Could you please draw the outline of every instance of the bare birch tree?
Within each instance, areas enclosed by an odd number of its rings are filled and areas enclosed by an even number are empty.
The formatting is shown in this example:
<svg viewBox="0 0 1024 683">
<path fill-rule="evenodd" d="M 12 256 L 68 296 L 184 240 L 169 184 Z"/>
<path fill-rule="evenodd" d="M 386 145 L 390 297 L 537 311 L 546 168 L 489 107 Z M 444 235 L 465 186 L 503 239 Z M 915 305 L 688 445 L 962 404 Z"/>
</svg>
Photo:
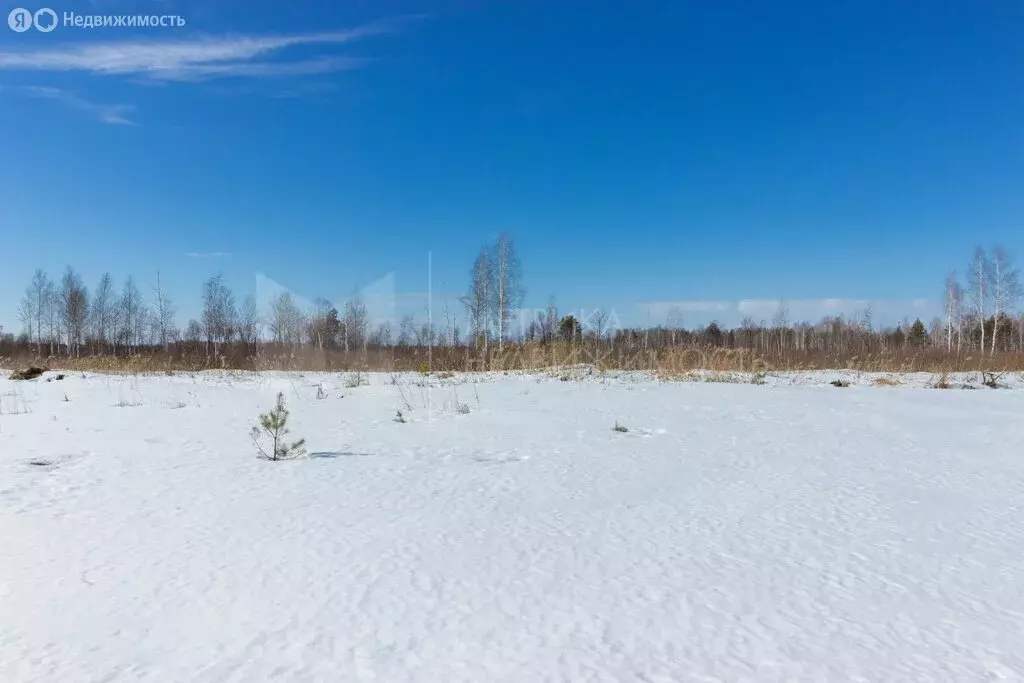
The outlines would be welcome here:
<svg viewBox="0 0 1024 683">
<path fill-rule="evenodd" d="M 789 326 L 789 308 L 784 299 L 780 298 L 778 305 L 773 317 L 773 331 L 777 337 L 778 343 L 778 349 L 780 353 L 784 350 L 786 333 Z"/>
<path fill-rule="evenodd" d="M 44 309 L 44 319 L 47 331 L 47 338 L 49 345 L 49 352 L 51 356 L 55 354 L 59 347 L 61 332 L 61 327 L 60 304 L 56 286 L 51 280 L 47 280 L 46 287 L 43 295 Z"/>
<path fill-rule="evenodd" d="M 522 282 L 522 270 L 512 237 L 506 233 L 499 234 L 492 259 L 493 264 L 492 268 L 494 281 L 493 290 L 494 316 L 497 327 L 497 339 L 500 350 L 508 331 L 507 327 L 513 311 L 520 306 L 525 293 Z"/>
<path fill-rule="evenodd" d="M 225 283 L 222 275 L 218 274 L 207 279 L 204 286 L 202 321 L 206 332 L 207 342 L 212 346 L 214 354 L 218 353 L 219 345 L 230 341 L 233 336 L 237 318 L 237 312 L 234 295 Z"/>
<path fill-rule="evenodd" d="M 677 336 L 679 331 L 683 329 L 684 321 L 682 310 L 677 306 L 671 306 L 667 312 L 666 317 L 666 328 L 669 330 L 672 346 L 676 345 Z"/>
<path fill-rule="evenodd" d="M 357 291 L 345 304 L 342 322 L 344 341 L 344 348 L 346 353 L 352 348 L 365 348 L 367 336 L 368 318 L 367 309 L 361 294 Z"/>
<path fill-rule="evenodd" d="M 37 347 L 37 353 L 42 353 L 43 331 L 48 302 L 48 294 L 52 286 L 48 276 L 42 269 L 37 269 L 34 273 L 30 284 L 26 290 L 19 311 L 19 316 L 29 332 L 30 340 L 34 337 Z"/>
<path fill-rule="evenodd" d="M 610 329 L 609 324 L 610 314 L 603 309 L 597 307 L 588 317 L 586 321 L 586 326 L 590 335 L 595 339 L 600 340 L 606 337 Z"/>
<path fill-rule="evenodd" d="M 276 342 L 283 344 L 300 344 L 303 320 L 303 316 L 295 302 L 291 292 L 286 292 L 281 293 L 271 301 L 269 322 L 271 334 Z"/>
<path fill-rule="evenodd" d="M 61 279 L 59 290 L 60 318 L 66 336 L 68 355 L 78 355 L 84 337 L 88 311 L 88 303 L 87 290 L 80 275 L 68 265 Z"/>
<path fill-rule="evenodd" d="M 260 319 L 255 298 L 251 293 L 244 300 L 239 312 L 238 329 L 239 338 L 244 343 L 251 346 L 256 344 L 261 336 Z"/>
<path fill-rule="evenodd" d="M 183 334 L 184 341 L 194 344 L 198 344 L 202 341 L 203 335 L 203 331 L 201 323 L 194 319 L 190 319 Z"/>
<path fill-rule="evenodd" d="M 471 331 L 477 344 L 482 344 L 484 353 L 486 355 L 490 333 L 491 315 L 495 307 L 494 302 L 494 290 L 495 270 L 491 252 L 485 247 L 480 252 L 474 261 L 471 271 L 471 282 L 469 291 L 466 296 L 462 297 L 462 302 L 466 309 Z"/>
<path fill-rule="evenodd" d="M 952 351 L 954 329 L 957 333 L 957 349 L 959 353 L 964 299 L 964 293 L 955 271 L 951 270 L 946 275 L 944 291 L 944 306 L 946 317 L 946 345 L 947 351 Z"/>
<path fill-rule="evenodd" d="M 406 314 L 401 317 L 399 328 L 399 333 L 397 343 L 400 347 L 406 347 L 412 344 L 416 333 L 415 317 L 411 314 Z"/>
<path fill-rule="evenodd" d="M 176 311 L 172 303 L 166 294 L 162 286 L 160 269 L 156 269 L 156 282 L 154 288 L 154 306 L 153 315 L 155 326 L 156 337 L 161 346 L 167 350 L 172 339 L 176 334 L 174 319 Z"/>
<path fill-rule="evenodd" d="M 991 280 L 991 269 L 990 262 L 982 247 L 978 246 L 976 249 L 968 270 L 970 281 L 970 308 L 978 323 L 980 330 L 980 351 L 984 356 L 985 348 L 985 325 L 987 306 L 989 295 L 989 284 Z"/>
<path fill-rule="evenodd" d="M 106 345 L 115 329 L 116 321 L 116 305 L 113 279 L 109 273 L 104 273 L 100 278 L 93 296 L 90 317 L 93 340 L 102 347 Z"/>
<path fill-rule="evenodd" d="M 141 295 L 132 276 L 128 276 L 123 286 L 118 306 L 119 337 L 130 353 L 141 344 L 143 336 L 143 331 L 147 314 Z"/>
<path fill-rule="evenodd" d="M 994 321 L 993 327 L 990 353 L 994 355 L 996 350 L 1000 317 L 1009 315 L 1014 309 L 1021 295 L 1021 287 L 1018 270 L 1012 259 L 1005 250 L 998 246 L 993 249 L 993 255 L 990 263 L 991 285 Z"/>
<path fill-rule="evenodd" d="M 384 321 L 379 323 L 376 329 L 371 336 L 370 344 L 379 347 L 387 347 L 391 345 L 393 335 L 392 326 L 389 321 Z"/>
<path fill-rule="evenodd" d="M 539 330 L 539 335 L 542 342 L 548 343 L 554 340 L 558 333 L 559 315 L 555 296 L 550 296 L 547 307 L 543 312 L 539 312 L 537 318 L 537 326 Z"/>
</svg>

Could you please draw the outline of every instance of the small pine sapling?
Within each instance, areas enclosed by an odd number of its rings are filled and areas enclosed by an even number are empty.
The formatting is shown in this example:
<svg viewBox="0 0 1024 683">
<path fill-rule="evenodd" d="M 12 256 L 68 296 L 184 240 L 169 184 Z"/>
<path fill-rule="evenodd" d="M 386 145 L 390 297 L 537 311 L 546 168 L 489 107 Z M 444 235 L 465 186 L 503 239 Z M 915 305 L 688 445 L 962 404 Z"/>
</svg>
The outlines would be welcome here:
<svg viewBox="0 0 1024 683">
<path fill-rule="evenodd" d="M 289 432 L 287 425 L 289 411 L 285 408 L 283 392 L 279 392 L 274 409 L 265 414 L 261 414 L 259 418 L 259 426 L 254 426 L 251 431 L 251 436 L 254 443 L 261 456 L 269 460 L 291 459 L 301 457 L 305 452 L 304 445 L 306 439 L 301 439 L 290 444 L 286 443 L 285 438 Z M 271 442 L 269 451 L 264 447 L 262 441 L 265 437 Z"/>
</svg>

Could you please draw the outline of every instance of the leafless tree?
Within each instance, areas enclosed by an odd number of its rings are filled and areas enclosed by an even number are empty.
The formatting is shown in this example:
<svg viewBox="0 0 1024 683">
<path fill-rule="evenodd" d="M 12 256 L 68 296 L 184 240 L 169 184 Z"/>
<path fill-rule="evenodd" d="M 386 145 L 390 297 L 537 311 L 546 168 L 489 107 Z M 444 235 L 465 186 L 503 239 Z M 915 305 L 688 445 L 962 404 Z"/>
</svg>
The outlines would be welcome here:
<svg viewBox="0 0 1024 683">
<path fill-rule="evenodd" d="M 302 313 L 296 304 L 291 293 L 286 291 L 281 293 L 270 302 L 270 317 L 269 321 L 271 334 L 276 342 L 284 344 L 300 344 L 303 325 L 303 317 Z"/>
<path fill-rule="evenodd" d="M 60 318 L 66 336 L 68 355 L 78 355 L 84 337 L 88 311 L 88 301 L 87 290 L 80 275 L 68 266 L 63 274 L 59 288 Z"/>
<path fill-rule="evenodd" d="M 666 327 L 669 331 L 671 339 L 671 344 L 675 347 L 678 333 L 683 328 L 684 322 L 682 310 L 677 306 L 673 306 L 669 308 L 666 317 Z"/>
<path fill-rule="evenodd" d="M 27 293 L 19 303 L 18 314 L 18 320 L 22 323 L 27 335 L 30 344 L 34 336 L 34 315 L 32 302 Z"/>
<path fill-rule="evenodd" d="M 548 342 L 554 341 L 558 334 L 558 322 L 561 319 L 558 314 L 558 305 L 555 301 L 555 297 L 548 298 L 548 306 L 544 311 L 544 323 L 541 329 L 544 337 L 544 340 Z"/>
<path fill-rule="evenodd" d="M 342 322 L 344 341 L 344 348 L 346 353 L 352 348 L 365 348 L 367 335 L 368 319 L 367 309 L 360 293 L 356 292 L 345 304 Z"/>
<path fill-rule="evenodd" d="M 439 345 L 446 346 L 455 346 L 454 335 L 455 319 L 450 311 L 448 297 L 445 295 L 444 304 L 444 309 L 445 323 L 439 335 L 438 341 Z M 445 286 L 442 282 L 442 290 Z"/>
<path fill-rule="evenodd" d="M 597 308 L 587 317 L 586 326 L 590 336 L 599 340 L 605 338 L 610 330 L 609 326 L 610 314 L 603 309 Z"/>
<path fill-rule="evenodd" d="M 117 305 L 116 305 L 113 279 L 109 273 L 103 273 L 97 285 L 92 300 L 90 315 L 93 339 L 102 347 L 107 344 L 116 328 Z"/>
<path fill-rule="evenodd" d="M 370 343 L 377 347 L 386 347 L 391 345 L 393 336 L 391 323 L 386 321 L 379 323 L 377 329 L 371 334 Z"/>
<path fill-rule="evenodd" d="M 494 284 L 495 276 L 495 269 L 491 251 L 485 247 L 480 252 L 474 262 L 471 272 L 471 282 L 469 292 L 462 298 L 462 302 L 466 309 L 472 333 L 477 344 L 481 344 L 486 355 L 491 323 L 491 316 L 495 308 Z"/>
<path fill-rule="evenodd" d="M 118 307 L 119 337 L 130 353 L 143 341 L 143 332 L 145 328 L 145 322 L 148 315 L 140 293 L 132 276 L 128 276 L 123 286 Z"/>
<path fill-rule="evenodd" d="M 29 331 L 30 339 L 34 336 L 37 346 L 37 353 L 41 353 L 43 338 L 43 328 L 46 315 L 48 293 L 53 286 L 43 269 L 37 269 L 34 273 L 30 284 L 26 290 L 19 311 L 19 317 Z"/>
<path fill-rule="evenodd" d="M 201 342 L 203 338 L 203 329 L 201 323 L 194 319 L 190 319 L 187 325 L 183 337 L 186 342 L 197 344 Z"/>
<path fill-rule="evenodd" d="M 952 350 L 954 331 L 956 331 L 957 342 L 957 352 L 960 348 L 964 297 L 964 293 L 955 271 L 951 269 L 946 276 L 943 299 L 946 318 L 946 347 L 948 352 Z"/>
<path fill-rule="evenodd" d="M 306 322 L 306 329 L 309 342 L 320 350 L 333 345 L 338 330 L 336 325 L 337 317 L 337 312 L 330 301 L 322 297 L 318 297 L 314 301 Z"/>
<path fill-rule="evenodd" d="M 219 345 L 230 341 L 233 337 L 237 318 L 237 312 L 234 295 L 225 283 L 222 275 L 218 274 L 207 279 L 204 285 L 202 321 L 206 332 L 207 343 L 211 345 L 215 354 L 218 352 Z"/>
<path fill-rule="evenodd" d="M 413 343 L 416 332 L 415 317 L 411 314 L 404 314 L 400 321 L 399 328 L 399 334 L 397 344 L 402 347 L 407 347 Z"/>
<path fill-rule="evenodd" d="M 998 246 L 993 249 L 993 254 L 990 264 L 991 286 L 994 319 L 990 354 L 995 354 L 1001 316 L 1008 316 L 1014 309 L 1021 296 L 1021 287 L 1018 269 L 1009 255 L 1005 250 Z"/>
<path fill-rule="evenodd" d="M 436 329 L 430 321 L 426 321 L 419 326 L 415 331 L 415 341 L 417 346 L 426 347 L 432 347 L 436 342 Z"/>
<path fill-rule="evenodd" d="M 970 308 L 976 319 L 980 328 L 980 350 L 983 356 L 985 349 L 985 323 L 991 276 L 991 262 L 980 245 L 976 249 L 968 270 L 970 281 L 969 287 L 970 297 Z"/>
<path fill-rule="evenodd" d="M 251 346 L 257 343 L 261 336 L 260 319 L 255 298 L 251 293 L 245 298 L 239 311 L 238 328 L 239 337 L 242 342 Z"/>
<path fill-rule="evenodd" d="M 159 342 L 166 350 L 177 333 L 174 322 L 175 308 L 162 287 L 160 270 L 156 269 L 156 282 L 154 288 L 154 306 L 153 315 L 155 326 L 156 337 Z"/>
<path fill-rule="evenodd" d="M 789 326 L 789 308 L 784 299 L 780 299 L 776 310 L 774 314 L 772 323 L 778 343 L 778 349 L 780 353 L 784 350 L 786 333 Z"/>
<path fill-rule="evenodd" d="M 508 233 L 501 233 L 498 238 L 494 248 L 493 262 L 494 294 L 494 316 L 497 327 L 497 339 L 500 350 L 507 333 L 508 322 L 512 317 L 512 311 L 520 306 L 525 292 L 522 282 L 522 269 L 512 238 Z"/>
<path fill-rule="evenodd" d="M 50 347 L 49 351 L 51 356 L 55 354 L 59 347 L 61 335 L 61 308 L 56 285 L 52 281 L 48 281 L 44 293 L 44 319 L 47 331 L 47 339 Z"/>
</svg>

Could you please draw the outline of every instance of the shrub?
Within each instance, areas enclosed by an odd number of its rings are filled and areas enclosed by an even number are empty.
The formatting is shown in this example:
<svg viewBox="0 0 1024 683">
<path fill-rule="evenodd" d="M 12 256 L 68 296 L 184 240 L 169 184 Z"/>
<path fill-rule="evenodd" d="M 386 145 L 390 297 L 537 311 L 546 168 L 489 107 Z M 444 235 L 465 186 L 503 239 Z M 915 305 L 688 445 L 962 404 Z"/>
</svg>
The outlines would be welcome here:
<svg viewBox="0 0 1024 683">
<path fill-rule="evenodd" d="M 757 358 L 754 362 L 751 374 L 751 383 L 757 385 L 764 385 L 766 382 L 767 368 L 763 360 Z"/>
<path fill-rule="evenodd" d="M 251 435 L 254 444 L 262 457 L 273 461 L 300 457 L 305 454 L 305 439 L 301 439 L 290 444 L 286 443 L 285 438 L 289 432 L 286 425 L 288 420 L 289 412 L 285 407 L 283 392 L 279 392 L 274 410 L 259 416 L 259 425 L 252 428 Z M 269 451 L 260 443 L 263 438 L 269 439 L 271 443 Z"/>
<path fill-rule="evenodd" d="M 1000 388 L 1000 381 L 1004 373 L 998 373 L 987 371 L 982 372 L 982 383 L 986 386 L 993 389 Z"/>
<path fill-rule="evenodd" d="M 9 379 L 14 380 L 31 380 L 40 377 L 46 370 L 43 368 L 33 366 L 21 371 L 15 371 L 10 375 Z"/>
<path fill-rule="evenodd" d="M 360 370 L 358 370 L 346 377 L 345 386 L 347 388 L 353 389 L 368 383 Z"/>
<path fill-rule="evenodd" d="M 846 388 L 850 386 L 850 382 L 843 380 L 838 379 L 829 383 L 833 386 L 839 388 Z"/>
<path fill-rule="evenodd" d="M 621 425 L 616 421 L 615 425 L 612 429 L 617 432 L 625 433 L 629 431 L 627 427 Z"/>
</svg>

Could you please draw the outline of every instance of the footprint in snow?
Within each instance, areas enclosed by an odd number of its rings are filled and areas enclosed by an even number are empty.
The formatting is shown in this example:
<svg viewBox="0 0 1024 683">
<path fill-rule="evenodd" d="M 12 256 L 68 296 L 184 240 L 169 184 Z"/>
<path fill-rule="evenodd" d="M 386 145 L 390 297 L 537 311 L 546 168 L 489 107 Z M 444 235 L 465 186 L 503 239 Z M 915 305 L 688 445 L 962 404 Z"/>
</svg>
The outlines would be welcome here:
<svg viewBox="0 0 1024 683">
<path fill-rule="evenodd" d="M 19 463 L 21 470 L 52 470 L 63 466 L 72 464 L 86 457 L 86 453 L 78 454 L 66 454 L 51 456 L 38 456 L 22 460 Z"/>
</svg>

